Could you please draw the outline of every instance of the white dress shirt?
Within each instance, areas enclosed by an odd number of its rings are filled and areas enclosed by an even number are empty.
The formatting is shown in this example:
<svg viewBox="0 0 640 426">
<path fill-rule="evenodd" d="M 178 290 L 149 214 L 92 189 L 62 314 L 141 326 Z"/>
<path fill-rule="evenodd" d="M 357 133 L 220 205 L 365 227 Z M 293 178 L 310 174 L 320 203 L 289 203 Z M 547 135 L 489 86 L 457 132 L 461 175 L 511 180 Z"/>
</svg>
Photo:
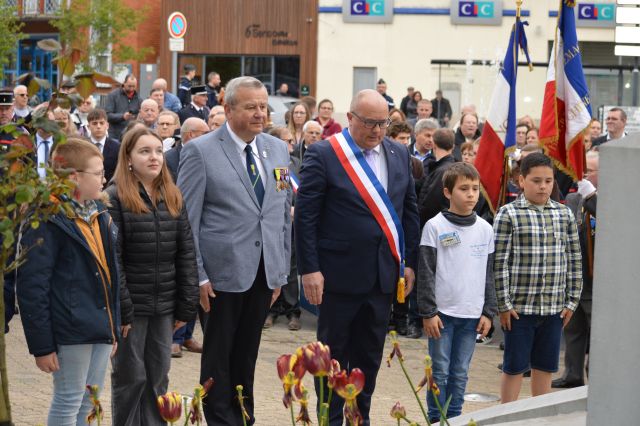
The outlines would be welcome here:
<svg viewBox="0 0 640 426">
<path fill-rule="evenodd" d="M 91 138 L 91 142 L 98 147 L 102 155 L 105 145 L 107 136 L 106 135 L 100 140 L 96 140 L 93 138 Z"/>
<path fill-rule="evenodd" d="M 371 150 L 375 153 L 374 154 L 377 168 L 377 172 L 376 174 L 378 179 L 385 190 L 385 192 L 388 188 L 388 170 L 385 151 L 382 147 L 382 143 L 381 143 Z M 365 152 L 363 148 L 359 147 L 363 152 Z"/>
<path fill-rule="evenodd" d="M 254 159 L 257 165 L 260 175 L 262 183 L 266 192 L 266 180 L 267 176 L 264 167 L 262 163 L 261 158 L 256 141 L 256 137 L 248 144 L 239 137 L 233 132 L 227 121 L 225 125 L 232 139 L 236 145 L 239 154 L 243 165 L 246 171 L 247 166 L 245 148 L 247 145 L 251 146 Z M 266 152 L 261 154 L 265 156 Z"/>
<path fill-rule="evenodd" d="M 45 152 L 47 144 L 43 142 L 48 141 L 49 157 L 50 159 L 53 146 L 53 139 L 51 136 L 46 139 L 42 138 L 39 134 L 36 133 L 36 141 L 37 147 L 36 151 L 37 157 L 37 167 L 38 173 L 43 180 L 46 176 Z"/>
</svg>

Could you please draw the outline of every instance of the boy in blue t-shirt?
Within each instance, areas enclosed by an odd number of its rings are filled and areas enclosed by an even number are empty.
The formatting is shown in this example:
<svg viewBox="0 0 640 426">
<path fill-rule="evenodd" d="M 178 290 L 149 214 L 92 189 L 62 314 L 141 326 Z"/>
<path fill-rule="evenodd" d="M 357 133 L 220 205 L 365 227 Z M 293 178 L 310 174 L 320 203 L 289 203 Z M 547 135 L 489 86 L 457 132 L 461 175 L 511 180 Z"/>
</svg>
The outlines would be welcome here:
<svg viewBox="0 0 640 426">
<path fill-rule="evenodd" d="M 497 312 L 493 270 L 494 237 L 492 226 L 473 212 L 479 198 L 480 184 L 478 171 L 471 164 L 455 163 L 443 175 L 444 195 L 450 200 L 450 208 L 441 212 L 426 223 L 422 234 L 417 282 L 418 310 L 423 319 L 423 325 L 429 340 L 429 352 L 433 362 L 433 377 L 441 391 L 438 400 L 443 408 L 446 400 L 452 397 L 446 414 L 449 419 L 461 414 L 469 367 L 475 347 L 477 332 L 485 337 L 491 327 L 491 319 Z M 431 392 L 427 396 L 429 418 L 434 422 L 439 421 L 440 413 Z"/>
</svg>

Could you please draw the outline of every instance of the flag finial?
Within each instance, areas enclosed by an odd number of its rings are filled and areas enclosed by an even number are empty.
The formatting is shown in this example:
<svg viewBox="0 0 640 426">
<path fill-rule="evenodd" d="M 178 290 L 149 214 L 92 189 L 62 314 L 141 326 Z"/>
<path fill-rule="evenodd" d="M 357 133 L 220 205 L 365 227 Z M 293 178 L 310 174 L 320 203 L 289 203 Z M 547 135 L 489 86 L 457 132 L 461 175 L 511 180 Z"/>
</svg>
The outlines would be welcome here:
<svg viewBox="0 0 640 426">
<path fill-rule="evenodd" d="M 521 8 L 523 1 L 524 0 L 516 0 L 516 15 L 517 19 L 520 19 L 521 15 Z"/>
</svg>

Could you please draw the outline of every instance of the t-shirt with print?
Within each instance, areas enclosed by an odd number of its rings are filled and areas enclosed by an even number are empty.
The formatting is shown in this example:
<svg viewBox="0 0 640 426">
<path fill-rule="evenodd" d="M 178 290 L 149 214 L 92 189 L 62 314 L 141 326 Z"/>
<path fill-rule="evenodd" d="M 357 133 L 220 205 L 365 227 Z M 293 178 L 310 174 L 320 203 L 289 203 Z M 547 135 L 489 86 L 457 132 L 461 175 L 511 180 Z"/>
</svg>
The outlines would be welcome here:
<svg viewBox="0 0 640 426">
<path fill-rule="evenodd" d="M 439 312 L 453 317 L 466 318 L 479 318 L 482 314 L 485 298 L 485 290 L 488 256 L 494 252 L 494 234 L 492 226 L 480 217 L 476 217 L 476 222 L 470 226 L 462 226 L 454 224 L 447 220 L 443 214 L 440 213 L 426 223 L 423 231 L 420 245 L 436 248 L 437 253 L 436 270 L 436 302 Z"/>
</svg>

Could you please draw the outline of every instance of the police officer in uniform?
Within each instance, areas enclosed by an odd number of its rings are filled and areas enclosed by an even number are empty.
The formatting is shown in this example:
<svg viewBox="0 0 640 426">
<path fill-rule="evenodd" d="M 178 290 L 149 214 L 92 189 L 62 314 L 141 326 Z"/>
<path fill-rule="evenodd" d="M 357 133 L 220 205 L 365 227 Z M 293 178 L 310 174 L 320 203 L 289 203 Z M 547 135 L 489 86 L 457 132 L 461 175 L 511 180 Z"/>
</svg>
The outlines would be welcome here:
<svg viewBox="0 0 640 426">
<path fill-rule="evenodd" d="M 206 122 L 210 111 L 211 110 L 207 107 L 208 95 L 205 84 L 191 87 L 191 103 L 178 112 L 181 125 L 187 119 L 191 117 L 200 118 Z"/>
</svg>

